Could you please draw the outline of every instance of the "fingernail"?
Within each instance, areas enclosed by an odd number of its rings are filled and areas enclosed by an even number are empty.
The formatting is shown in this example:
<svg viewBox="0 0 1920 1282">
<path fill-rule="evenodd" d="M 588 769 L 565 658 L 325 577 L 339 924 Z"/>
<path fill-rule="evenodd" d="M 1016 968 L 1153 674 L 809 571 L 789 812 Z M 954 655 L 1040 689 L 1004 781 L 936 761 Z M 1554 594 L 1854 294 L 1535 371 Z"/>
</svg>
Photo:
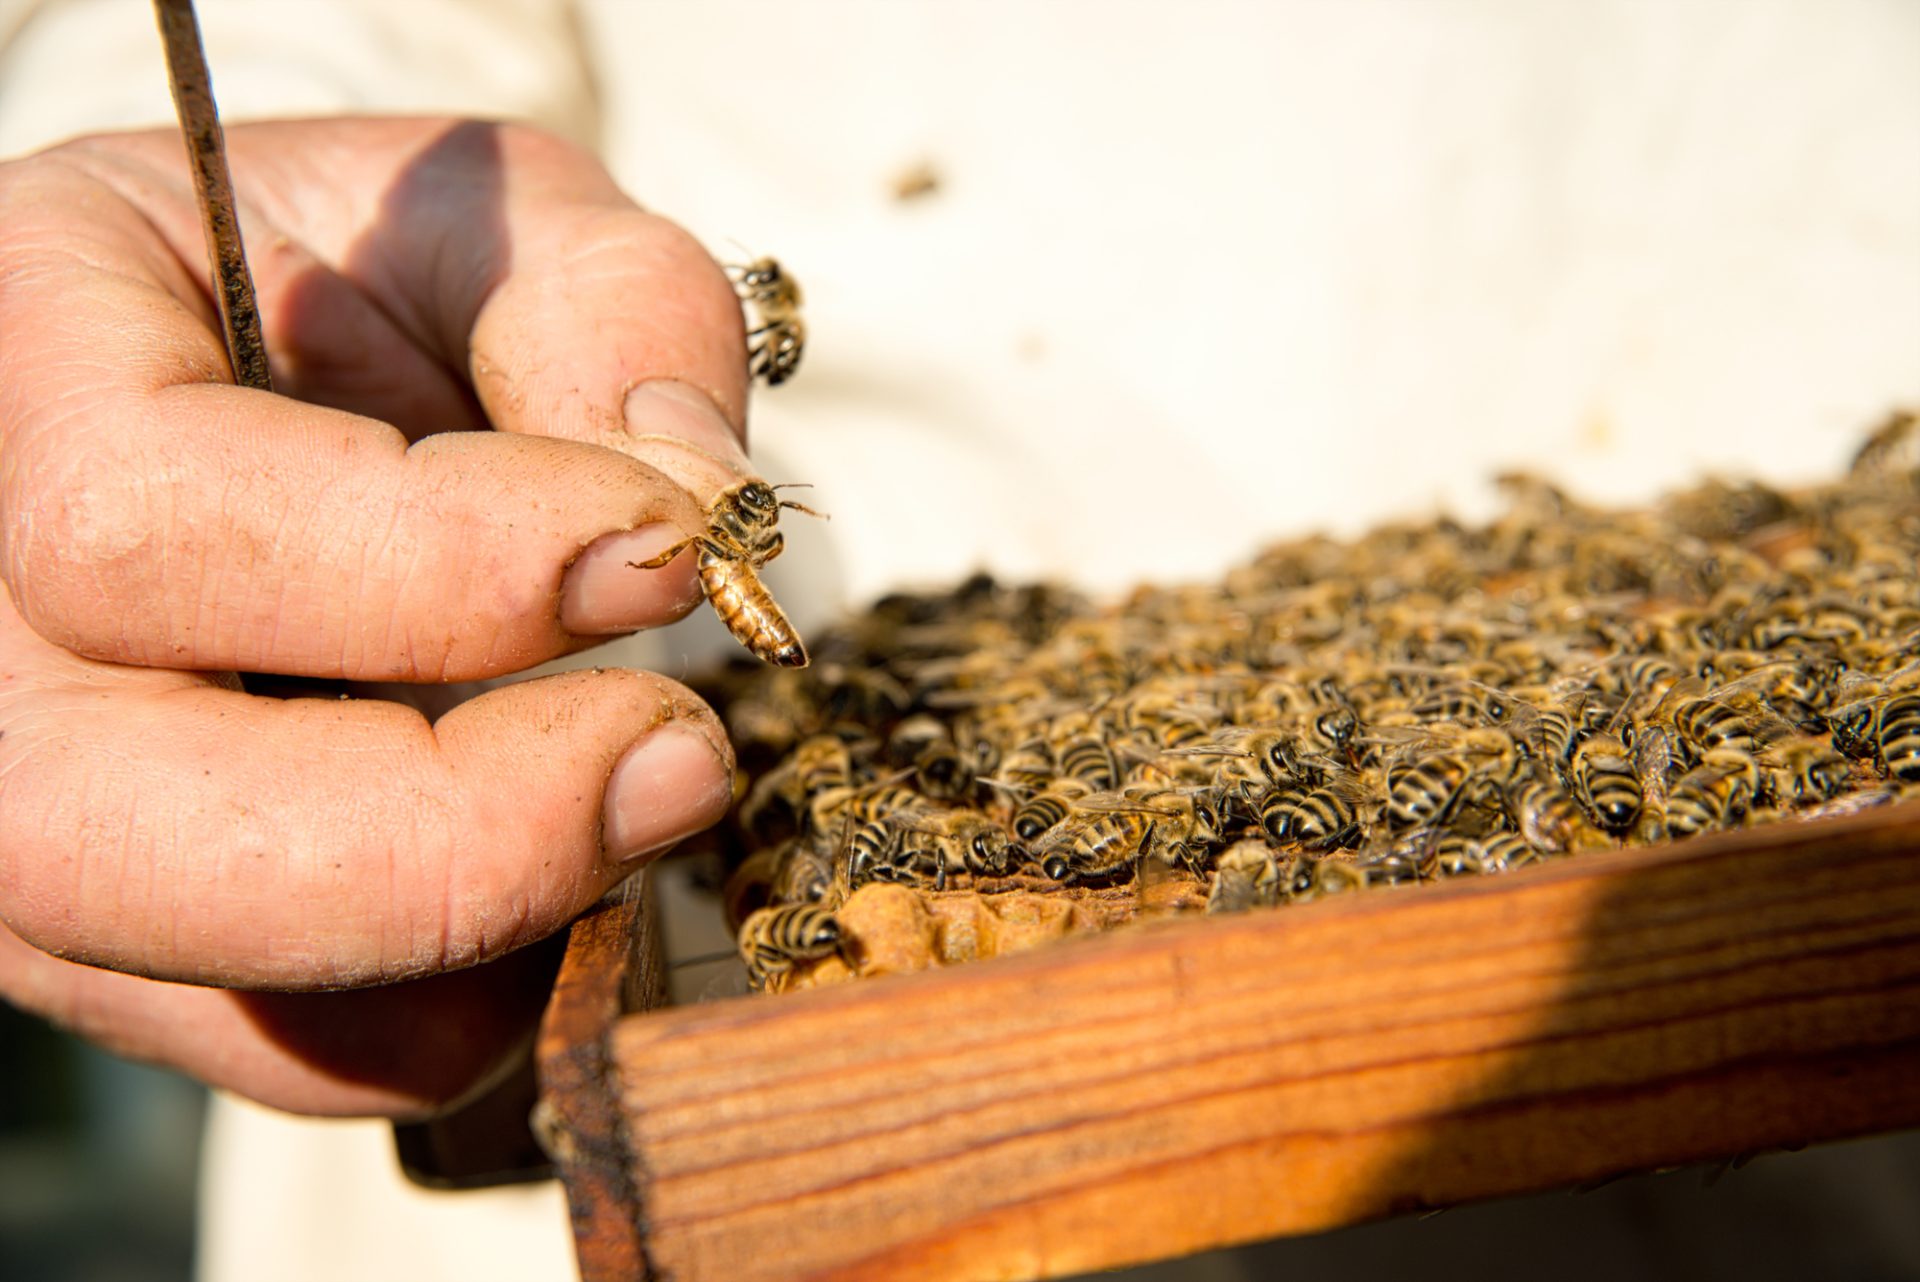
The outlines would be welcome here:
<svg viewBox="0 0 1920 1282">
<path fill-rule="evenodd" d="M 603 843 L 609 857 L 620 864 L 637 860 L 718 822 L 732 802 L 732 768 L 701 731 L 681 722 L 669 722 L 646 734 L 624 753 L 610 774 L 603 804 Z"/>
<path fill-rule="evenodd" d="M 561 588 L 560 622 L 568 632 L 582 636 L 615 634 L 664 623 L 687 612 L 702 596 L 693 555 L 684 552 L 662 567 L 647 569 L 636 565 L 663 553 L 687 537 L 683 531 L 668 523 L 654 523 L 629 531 L 611 533 L 590 544 L 568 569 Z"/>
<path fill-rule="evenodd" d="M 673 475 L 697 495 L 706 495 L 755 473 L 734 429 L 709 397 L 687 384 L 669 380 L 658 380 L 636 386 L 628 395 L 624 406 L 625 424 L 636 448 L 648 461 Z"/>
</svg>

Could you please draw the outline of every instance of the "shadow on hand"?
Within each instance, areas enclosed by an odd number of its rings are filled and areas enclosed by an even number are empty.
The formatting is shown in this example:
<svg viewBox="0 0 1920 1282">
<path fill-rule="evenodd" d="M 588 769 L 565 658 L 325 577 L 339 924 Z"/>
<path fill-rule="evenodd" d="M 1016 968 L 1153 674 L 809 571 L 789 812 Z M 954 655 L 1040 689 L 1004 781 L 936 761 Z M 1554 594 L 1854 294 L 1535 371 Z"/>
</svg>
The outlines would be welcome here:
<svg viewBox="0 0 1920 1282">
<path fill-rule="evenodd" d="M 414 1117 L 455 1112 L 508 1078 L 526 1058 L 564 948 L 564 932 L 494 962 L 464 970 L 391 985 L 347 991 L 311 993 L 233 993 L 233 997 L 254 1026 L 284 1052 L 324 1076 L 384 1091 L 418 1104 Z"/>
</svg>

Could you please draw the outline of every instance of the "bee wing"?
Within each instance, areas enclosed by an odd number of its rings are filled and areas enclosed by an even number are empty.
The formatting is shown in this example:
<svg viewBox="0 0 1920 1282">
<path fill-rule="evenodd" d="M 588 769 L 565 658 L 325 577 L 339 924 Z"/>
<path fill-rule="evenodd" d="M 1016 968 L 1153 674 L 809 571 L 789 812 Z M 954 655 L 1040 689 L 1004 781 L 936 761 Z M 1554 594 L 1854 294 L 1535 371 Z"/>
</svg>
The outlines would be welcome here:
<svg viewBox="0 0 1920 1282">
<path fill-rule="evenodd" d="M 1338 768 L 1329 774 L 1323 786 L 1351 804 L 1357 805 L 1381 801 L 1384 790 L 1371 778 L 1363 772 L 1345 768 Z"/>
<path fill-rule="evenodd" d="M 1178 808 L 1151 804 L 1137 799 L 1123 797 L 1115 794 L 1096 794 L 1074 801 L 1073 808 L 1077 811 L 1104 813 L 1143 813 L 1175 818 L 1180 812 Z"/>
<path fill-rule="evenodd" d="M 1458 747 L 1465 732 L 1463 728 L 1444 722 L 1434 722 L 1413 726 L 1377 726 L 1359 741 L 1381 748 L 1386 759 L 1395 764 L 1414 758 Z"/>
<path fill-rule="evenodd" d="M 1703 697 L 1712 687 L 1705 677 L 1694 675 L 1677 679 L 1640 719 L 1664 724 L 1681 704 L 1693 698 Z M 1608 727 L 1607 734 L 1617 733 L 1624 720 L 1646 701 L 1648 692 L 1641 691 L 1625 700 Z"/>
</svg>

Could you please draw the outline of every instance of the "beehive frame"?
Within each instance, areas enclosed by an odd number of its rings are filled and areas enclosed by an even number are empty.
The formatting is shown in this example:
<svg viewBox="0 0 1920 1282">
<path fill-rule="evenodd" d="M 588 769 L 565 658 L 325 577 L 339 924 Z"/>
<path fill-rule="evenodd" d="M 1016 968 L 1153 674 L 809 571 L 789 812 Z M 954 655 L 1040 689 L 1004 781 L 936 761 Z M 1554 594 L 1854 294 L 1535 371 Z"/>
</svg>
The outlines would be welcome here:
<svg viewBox="0 0 1920 1282">
<path fill-rule="evenodd" d="M 955 969 L 795 994 L 660 1009 L 660 962 L 642 897 L 579 922 L 539 1044 L 548 1135 L 570 1192 L 583 1279 L 1005 1279 L 1054 1277 L 1490 1197 L 1920 1125 L 1920 823 L 1920 803 L 1753 829 L 1414 891 L 1351 897 L 1223 919 L 1184 920 Z"/>
</svg>

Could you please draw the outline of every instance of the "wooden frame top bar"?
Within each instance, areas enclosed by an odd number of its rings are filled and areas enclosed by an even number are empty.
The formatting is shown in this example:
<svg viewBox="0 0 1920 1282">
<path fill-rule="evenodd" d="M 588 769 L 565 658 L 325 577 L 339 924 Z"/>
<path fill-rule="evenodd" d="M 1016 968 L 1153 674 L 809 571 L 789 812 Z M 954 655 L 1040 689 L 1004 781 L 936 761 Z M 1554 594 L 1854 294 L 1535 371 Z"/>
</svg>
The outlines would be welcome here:
<svg viewBox="0 0 1920 1282">
<path fill-rule="evenodd" d="M 1054 1277 L 1484 1198 L 1920 1124 L 1920 804 L 1787 824 L 1429 888 L 1374 893 L 1228 918 L 1185 919 L 924 975 L 622 1016 L 606 1027 L 606 1062 L 635 1202 L 626 1212 L 653 1276 L 677 1279 L 1003 1279 Z M 581 1264 L 588 1279 L 638 1276 L 631 1264 L 600 1271 L 584 1238 Z"/>
</svg>

